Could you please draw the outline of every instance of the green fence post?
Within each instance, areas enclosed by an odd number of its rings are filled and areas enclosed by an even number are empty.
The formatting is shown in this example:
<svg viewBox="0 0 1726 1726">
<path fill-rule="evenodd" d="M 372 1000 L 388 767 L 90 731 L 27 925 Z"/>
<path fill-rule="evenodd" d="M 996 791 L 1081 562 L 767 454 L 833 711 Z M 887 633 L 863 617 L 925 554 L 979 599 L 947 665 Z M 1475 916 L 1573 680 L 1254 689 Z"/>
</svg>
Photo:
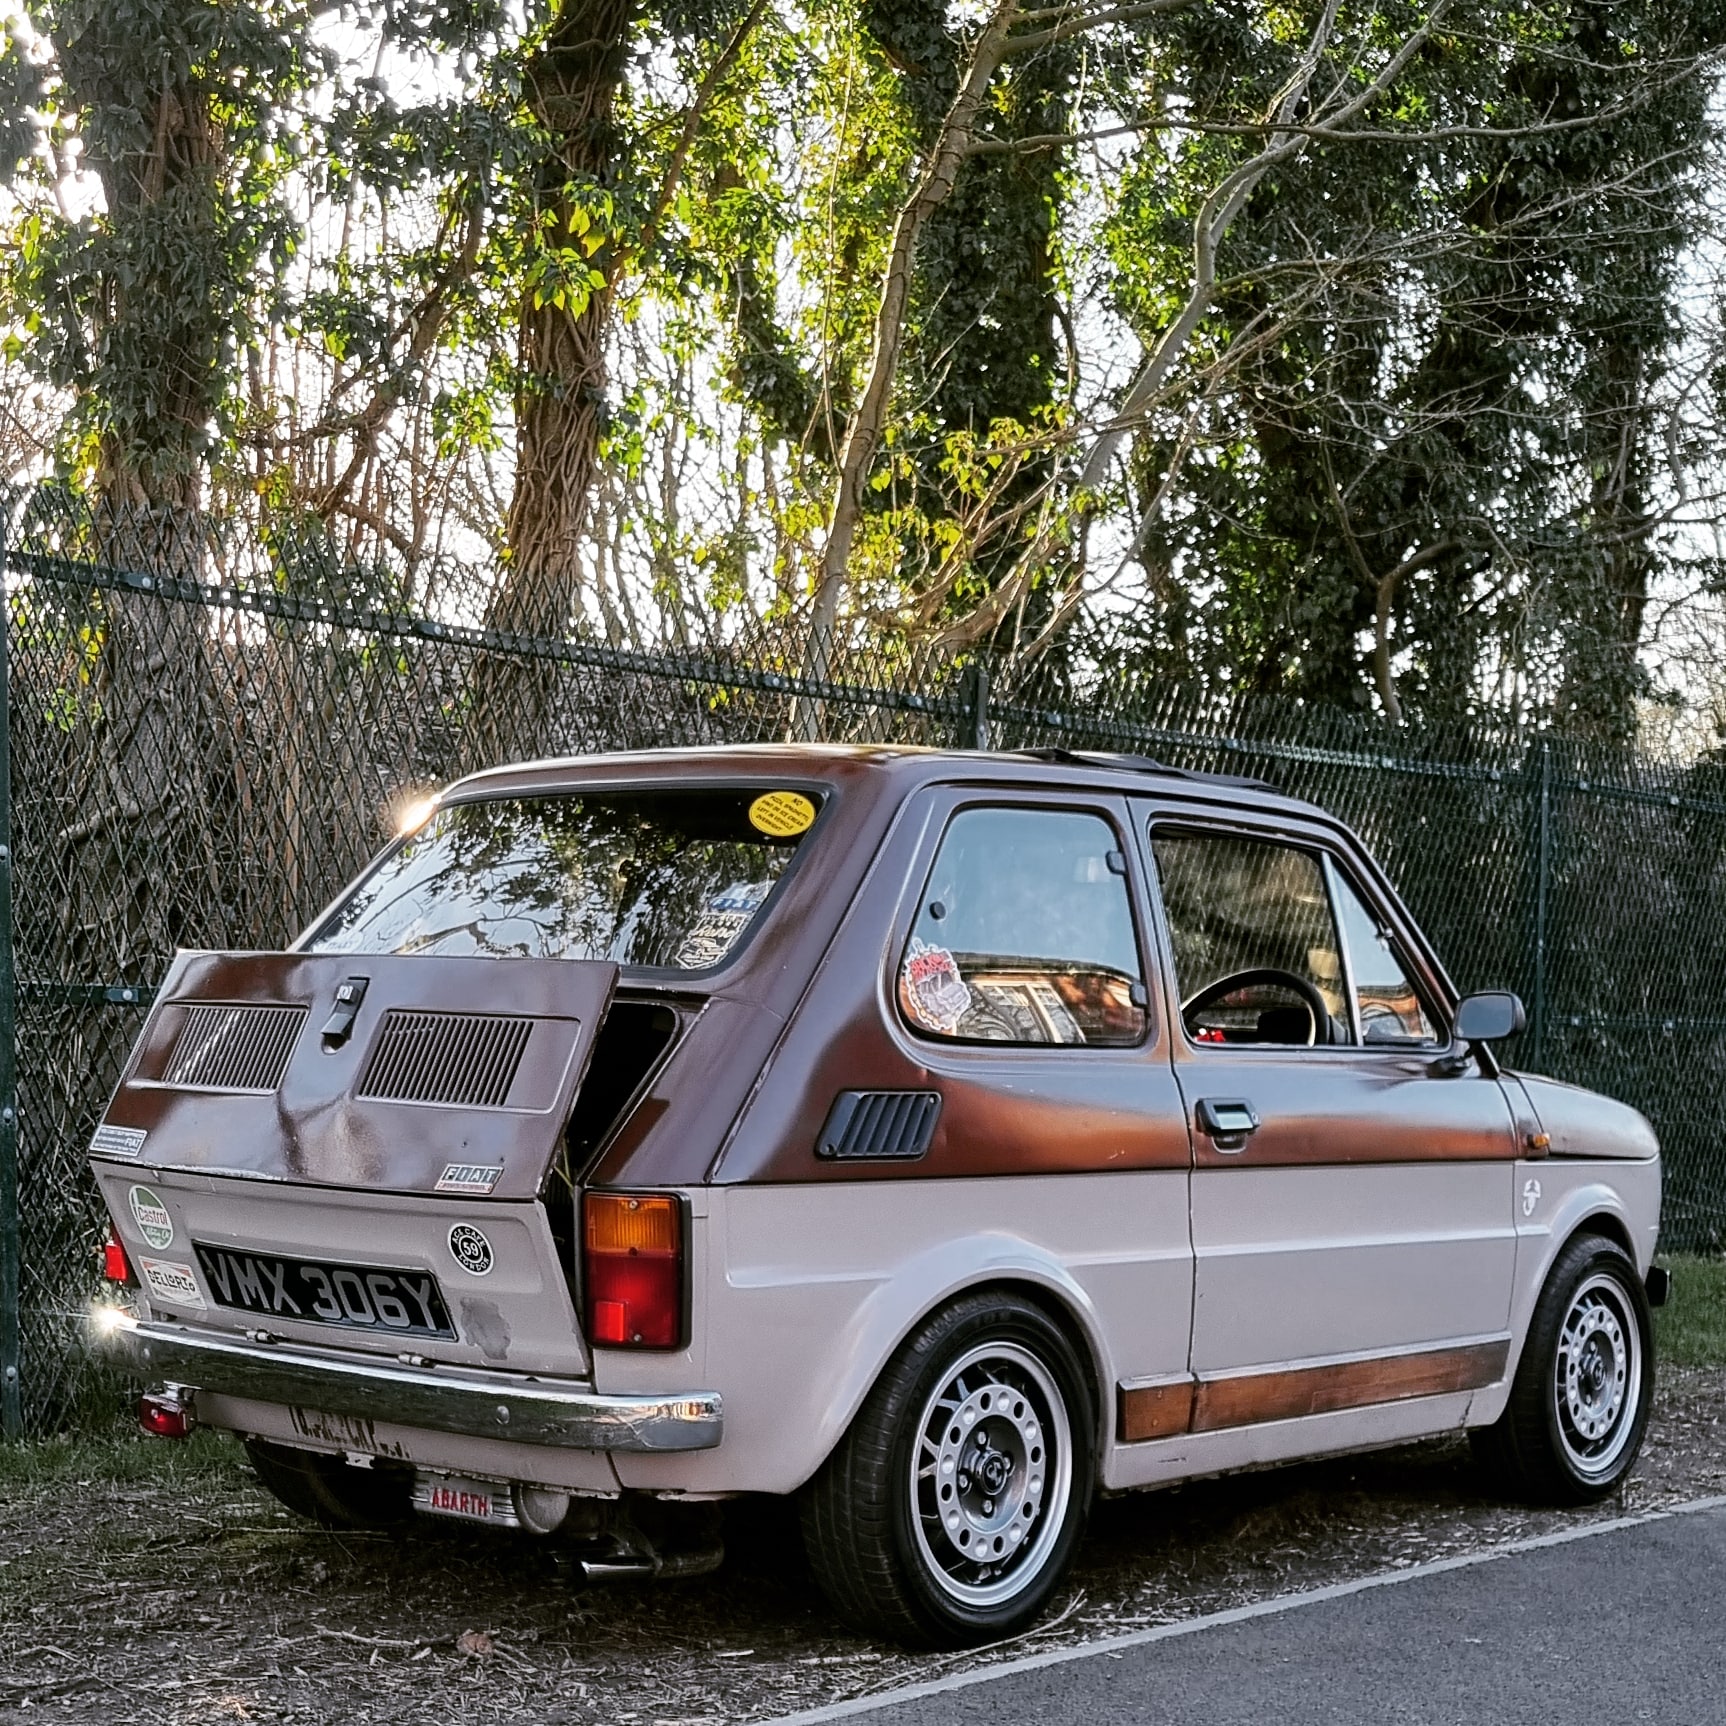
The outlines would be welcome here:
<svg viewBox="0 0 1726 1726">
<path fill-rule="evenodd" d="M 1540 748 L 1538 794 L 1535 923 L 1530 1065 L 1538 1071 L 1543 1067 L 1546 1008 L 1548 901 L 1551 865 L 1551 794 L 1552 776 L 1550 739 L 1542 738 Z"/>
<path fill-rule="evenodd" d="M 9 652 L 12 610 L 6 584 L 8 511 L 0 508 L 0 1437 L 20 1438 L 23 1429 L 20 1290 L 21 1282 L 21 1230 L 19 1209 L 16 1037 L 17 995 L 12 923 L 12 883 L 13 853 L 11 823 Z"/>
<path fill-rule="evenodd" d="M 966 717 L 968 724 L 968 747 L 978 750 L 986 750 L 990 747 L 988 714 L 989 678 L 987 664 L 980 656 L 971 661 L 967 674 Z"/>
</svg>

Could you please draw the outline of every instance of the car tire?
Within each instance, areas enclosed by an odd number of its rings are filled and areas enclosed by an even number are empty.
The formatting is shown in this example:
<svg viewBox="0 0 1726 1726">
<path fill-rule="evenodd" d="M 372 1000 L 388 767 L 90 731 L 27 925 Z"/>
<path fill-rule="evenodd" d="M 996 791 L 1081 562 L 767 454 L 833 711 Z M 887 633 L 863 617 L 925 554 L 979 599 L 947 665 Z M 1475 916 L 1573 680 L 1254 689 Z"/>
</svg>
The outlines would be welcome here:
<svg viewBox="0 0 1726 1726">
<path fill-rule="evenodd" d="M 335 1529 L 387 1528 L 405 1521 L 411 1513 L 411 1474 L 405 1469 L 385 1463 L 368 1468 L 355 1467 L 338 1458 L 247 1437 L 244 1446 L 261 1485 L 290 1511 L 323 1527 Z"/>
<path fill-rule="evenodd" d="M 837 1448 L 801 1496 L 801 1527 L 814 1575 L 840 1614 L 861 1629 L 917 1646 L 960 1647 L 1005 1638 L 1035 1619 L 1062 1578 L 1082 1531 L 1094 1484 L 1096 1422 L 1088 1375 L 1062 1328 L 1036 1303 L 1006 1291 L 984 1291 L 959 1299 L 924 1323 L 890 1361 Z"/>
<path fill-rule="evenodd" d="M 1644 1286 L 1630 1257 L 1617 1243 L 1585 1233 L 1570 1240 L 1557 1257 L 1536 1305 L 1505 1412 L 1493 1426 L 1470 1433 L 1477 1456 L 1516 1495 L 1549 1504 L 1580 1504 L 1603 1499 L 1618 1487 L 1634 1464 L 1642 1441 L 1652 1396 L 1655 1364 L 1651 1317 Z"/>
</svg>

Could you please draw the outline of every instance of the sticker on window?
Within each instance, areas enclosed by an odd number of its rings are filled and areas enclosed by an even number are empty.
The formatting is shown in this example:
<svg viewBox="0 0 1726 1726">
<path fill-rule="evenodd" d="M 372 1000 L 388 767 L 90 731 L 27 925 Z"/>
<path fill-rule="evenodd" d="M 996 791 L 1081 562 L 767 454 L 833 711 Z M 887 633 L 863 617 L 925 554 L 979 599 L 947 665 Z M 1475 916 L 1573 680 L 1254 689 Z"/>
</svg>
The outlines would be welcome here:
<svg viewBox="0 0 1726 1726">
<path fill-rule="evenodd" d="M 794 792 L 783 791 L 764 794 L 749 804 L 748 819 L 757 830 L 772 837 L 791 837 L 806 831 L 815 819 L 815 806 L 809 798 Z"/>
<path fill-rule="evenodd" d="M 903 968 L 904 998 L 907 1011 L 918 1025 L 937 1034 L 956 1035 L 960 1021 L 971 1006 L 971 993 L 961 976 L 954 955 L 944 948 L 927 944 L 913 937 Z"/>
<path fill-rule="evenodd" d="M 772 881 L 744 881 L 731 883 L 714 896 L 682 939 L 673 961 L 678 968 L 693 970 L 708 969 L 722 962 L 772 890 Z"/>
</svg>

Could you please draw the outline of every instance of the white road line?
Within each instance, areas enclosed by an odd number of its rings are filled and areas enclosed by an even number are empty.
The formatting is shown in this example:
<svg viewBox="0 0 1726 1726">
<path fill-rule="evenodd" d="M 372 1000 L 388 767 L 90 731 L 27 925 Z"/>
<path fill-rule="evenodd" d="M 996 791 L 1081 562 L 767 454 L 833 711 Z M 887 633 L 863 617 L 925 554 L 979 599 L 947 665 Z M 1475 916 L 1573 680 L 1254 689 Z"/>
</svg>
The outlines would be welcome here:
<svg viewBox="0 0 1726 1726">
<path fill-rule="evenodd" d="M 1655 1510 L 1513 1541 L 1479 1551 L 1374 1574 L 1352 1581 L 1285 1595 L 1189 1619 L 1010 1660 L 757 1723 L 761 1726 L 812 1726 L 863 1715 L 892 1706 L 1026 1673 L 1161 1642 L 1432 1576 L 1469 1568 L 1523 1553 L 1563 1545 L 1672 1518 L 1726 1508 L 1726 1494 L 1718 1494 Z"/>
</svg>

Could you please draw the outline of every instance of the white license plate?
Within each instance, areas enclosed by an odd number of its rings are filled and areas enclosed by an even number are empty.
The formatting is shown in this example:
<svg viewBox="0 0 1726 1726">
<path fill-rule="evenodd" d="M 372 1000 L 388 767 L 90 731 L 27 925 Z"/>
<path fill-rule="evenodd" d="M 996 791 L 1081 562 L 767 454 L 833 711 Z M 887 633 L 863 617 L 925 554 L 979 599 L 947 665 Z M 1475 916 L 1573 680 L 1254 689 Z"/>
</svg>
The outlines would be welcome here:
<svg viewBox="0 0 1726 1726">
<path fill-rule="evenodd" d="M 421 1471 L 416 1476 L 413 1498 L 415 1509 L 428 1514 L 509 1527 L 519 1527 L 508 1484 L 470 1477 L 428 1473 Z"/>
</svg>

